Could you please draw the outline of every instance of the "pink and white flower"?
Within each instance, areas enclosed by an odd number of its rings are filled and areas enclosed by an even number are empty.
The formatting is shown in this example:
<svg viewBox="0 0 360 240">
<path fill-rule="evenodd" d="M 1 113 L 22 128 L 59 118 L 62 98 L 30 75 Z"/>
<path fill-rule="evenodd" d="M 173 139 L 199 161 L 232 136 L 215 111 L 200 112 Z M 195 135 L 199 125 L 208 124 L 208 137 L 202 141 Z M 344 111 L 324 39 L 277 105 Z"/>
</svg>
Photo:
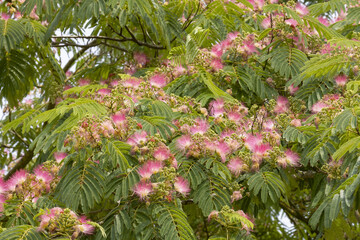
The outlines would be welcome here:
<svg viewBox="0 0 360 240">
<path fill-rule="evenodd" d="M 175 190 L 180 193 L 184 195 L 187 195 L 191 190 L 189 186 L 189 184 L 187 180 L 180 176 L 178 177 L 177 177 L 175 182 L 174 185 Z"/>
<path fill-rule="evenodd" d="M 153 189 L 152 184 L 147 182 L 138 182 L 140 183 L 136 184 L 133 190 L 135 194 L 136 194 L 142 199 L 146 198 L 148 195 L 152 193 Z"/>
</svg>

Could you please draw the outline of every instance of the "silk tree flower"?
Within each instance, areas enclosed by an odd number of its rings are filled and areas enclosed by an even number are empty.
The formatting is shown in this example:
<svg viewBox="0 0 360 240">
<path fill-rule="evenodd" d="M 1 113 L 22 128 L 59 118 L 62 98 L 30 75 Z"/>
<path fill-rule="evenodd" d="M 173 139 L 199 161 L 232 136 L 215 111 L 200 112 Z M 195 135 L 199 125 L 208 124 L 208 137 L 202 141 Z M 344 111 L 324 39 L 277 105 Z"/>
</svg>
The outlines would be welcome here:
<svg viewBox="0 0 360 240">
<path fill-rule="evenodd" d="M 210 115 L 216 117 L 220 116 L 221 115 L 225 112 L 224 107 L 224 101 L 221 97 L 220 99 L 215 100 L 210 103 L 209 106 Z"/>
<path fill-rule="evenodd" d="M 8 189 L 6 182 L 1 178 L 0 179 L 0 196 L 5 193 Z"/>
<path fill-rule="evenodd" d="M 137 52 L 135 52 L 133 56 L 133 57 L 136 62 L 142 66 L 146 65 L 149 61 L 145 53 Z"/>
<path fill-rule="evenodd" d="M 122 82 L 122 85 L 125 87 L 131 88 L 138 89 L 142 81 L 141 79 L 133 78 L 129 78 Z"/>
<path fill-rule="evenodd" d="M 269 143 L 264 144 L 256 145 L 253 151 L 253 160 L 257 162 L 259 162 L 265 157 L 268 155 L 268 151 L 272 149 L 272 148 Z"/>
<path fill-rule="evenodd" d="M 152 185 L 151 183 L 145 182 L 139 182 L 138 185 L 137 183 L 133 189 L 134 193 L 139 196 L 140 199 L 144 199 L 145 198 L 150 194 L 151 194 L 153 190 Z"/>
<path fill-rule="evenodd" d="M 218 217 L 219 213 L 219 211 L 214 210 L 209 214 L 208 219 L 209 223 L 211 219 L 216 218 Z"/>
<path fill-rule="evenodd" d="M 104 136 L 108 138 L 115 133 L 115 128 L 114 130 L 113 125 L 111 121 L 109 120 L 105 120 L 107 121 L 104 121 L 101 125 L 103 132 Z"/>
<path fill-rule="evenodd" d="M 278 159 L 278 164 L 284 168 L 288 166 L 289 164 L 292 168 L 293 167 L 299 166 L 299 162 L 300 158 L 297 153 L 294 152 L 288 149 L 284 153 L 285 156 Z"/>
<path fill-rule="evenodd" d="M 81 225 L 76 225 L 75 228 L 78 227 L 79 231 L 85 234 L 89 235 L 94 233 L 95 229 L 95 227 L 89 224 L 86 223 L 90 221 L 85 217 L 87 216 L 82 216 L 77 219 L 80 221 Z"/>
<path fill-rule="evenodd" d="M 267 131 L 271 131 L 274 130 L 275 126 L 274 122 L 270 119 L 269 119 L 263 122 L 263 129 Z"/>
<path fill-rule="evenodd" d="M 330 107 L 325 103 L 320 101 L 316 103 L 312 106 L 312 111 L 313 113 L 317 113 L 321 112 L 322 109 L 328 107 Z"/>
<path fill-rule="evenodd" d="M 138 172 L 141 177 L 142 180 L 150 179 L 150 178 L 153 174 L 158 172 L 162 169 L 163 165 L 163 163 L 159 161 L 148 161 L 138 169 Z"/>
<path fill-rule="evenodd" d="M 122 113 L 117 113 L 111 116 L 112 120 L 117 128 L 120 129 L 124 128 L 125 126 L 126 128 L 127 122 L 126 115 Z"/>
<path fill-rule="evenodd" d="M 78 85 L 81 86 L 85 86 L 90 84 L 90 80 L 88 79 L 79 79 L 78 81 Z"/>
<path fill-rule="evenodd" d="M 231 202 L 232 202 L 242 199 L 243 196 L 242 195 L 240 191 L 234 191 L 232 194 L 231 198 Z"/>
<path fill-rule="evenodd" d="M 48 184 L 53 180 L 53 176 L 48 172 L 43 170 L 41 166 L 38 166 L 34 171 L 35 176 L 37 180 L 40 180 L 45 183 Z"/>
<path fill-rule="evenodd" d="M 309 14 L 309 12 L 308 8 L 304 5 L 298 2 L 295 7 L 296 12 L 301 16 L 305 16 Z"/>
<path fill-rule="evenodd" d="M 262 138 L 261 133 L 260 135 L 259 133 L 254 136 L 255 135 L 249 135 L 251 134 L 247 135 L 247 136 L 245 140 L 245 145 L 249 150 L 254 151 L 256 146 L 262 144 Z"/>
<path fill-rule="evenodd" d="M 328 27 L 330 24 L 329 20 L 325 17 L 321 16 L 319 17 L 318 18 L 319 22 Z"/>
<path fill-rule="evenodd" d="M 196 126 L 194 126 L 190 128 L 190 132 L 191 134 L 195 134 L 198 133 L 204 135 L 202 134 L 206 133 L 209 127 L 209 126 L 206 120 L 201 119 L 197 119 L 196 122 Z"/>
<path fill-rule="evenodd" d="M 261 26 L 265 29 L 267 29 L 271 27 L 271 19 L 268 17 L 266 18 L 262 21 Z"/>
<path fill-rule="evenodd" d="M 231 173 L 235 175 L 236 177 L 240 175 L 240 174 L 243 170 L 244 164 L 241 160 L 240 158 L 233 158 L 228 162 L 227 166 Z"/>
<path fill-rule="evenodd" d="M 224 68 L 224 66 L 221 59 L 215 58 L 214 60 L 213 58 L 210 64 L 211 67 L 216 71 L 218 71 Z"/>
<path fill-rule="evenodd" d="M 67 155 L 67 153 L 63 152 L 56 152 L 54 153 L 54 157 L 56 161 L 56 162 L 60 163 Z"/>
<path fill-rule="evenodd" d="M 96 92 L 102 96 L 105 96 L 110 94 L 111 93 L 111 89 L 106 88 L 100 89 Z"/>
<path fill-rule="evenodd" d="M 298 23 L 296 20 L 292 19 L 287 19 L 289 20 L 285 20 L 285 22 L 286 24 L 292 26 L 290 27 L 295 27 L 299 24 Z"/>
<path fill-rule="evenodd" d="M 303 124 L 301 124 L 301 120 L 299 119 L 293 119 L 290 123 L 290 125 L 297 127 L 299 127 Z"/>
<path fill-rule="evenodd" d="M 223 53 L 223 46 L 220 44 L 216 44 L 218 45 L 214 45 L 212 48 L 211 53 L 212 56 L 218 59 L 221 58 L 221 57 Z"/>
<path fill-rule="evenodd" d="M 228 32 L 227 39 L 229 39 L 230 41 L 234 41 L 239 34 L 239 32 L 230 32 L 229 34 Z"/>
<path fill-rule="evenodd" d="M 335 76 L 335 81 L 337 85 L 338 86 L 340 86 L 341 87 L 346 85 L 347 81 L 348 80 L 346 75 L 341 74 L 342 75 L 338 75 L 336 78 Z"/>
<path fill-rule="evenodd" d="M 277 113 L 283 113 L 288 111 L 288 99 L 286 97 L 280 96 L 279 96 L 277 100 L 277 103 L 274 109 L 274 112 Z"/>
<path fill-rule="evenodd" d="M 176 140 L 176 145 L 178 149 L 184 151 L 189 148 L 192 144 L 192 141 L 190 136 L 188 135 L 183 135 Z"/>
<path fill-rule="evenodd" d="M 151 86 L 158 88 L 161 88 L 167 85 L 167 83 L 166 76 L 162 74 L 157 74 L 153 76 L 149 79 L 149 81 Z"/>
<path fill-rule="evenodd" d="M 171 153 L 168 147 L 164 146 L 159 146 L 161 147 L 157 147 L 154 151 L 153 156 L 156 160 L 160 161 L 164 161 L 170 158 L 171 154 Z"/>
<path fill-rule="evenodd" d="M 6 182 L 6 183 L 10 191 L 15 191 L 17 185 L 24 183 L 26 181 L 28 173 L 24 170 L 23 169 L 18 171 Z"/>
<path fill-rule="evenodd" d="M 0 19 L 5 20 L 5 21 L 9 19 L 10 19 L 11 16 L 9 14 L 5 13 L 1 13 L 1 15 Z"/>
<path fill-rule="evenodd" d="M 226 161 L 226 156 L 231 153 L 231 150 L 227 143 L 223 141 L 218 142 L 215 146 L 215 151 L 220 157 L 223 163 L 224 162 Z"/>
<path fill-rule="evenodd" d="M 294 95 L 299 88 L 297 85 L 295 88 L 294 84 L 291 84 L 288 88 L 290 94 L 293 95 Z"/>
<path fill-rule="evenodd" d="M 191 191 L 190 186 L 189 188 L 189 184 L 187 180 L 180 176 L 176 178 L 174 185 L 175 190 L 185 196 L 186 195 Z"/>
<path fill-rule="evenodd" d="M 145 143 L 146 143 L 147 139 L 147 133 L 144 131 L 140 131 L 142 132 L 137 132 L 132 135 L 128 138 L 127 143 L 132 146 L 136 146 L 141 145 Z"/>
<path fill-rule="evenodd" d="M 242 119 L 242 115 L 239 113 L 235 111 L 231 111 L 227 113 L 228 119 L 235 122 L 238 122 Z"/>
<path fill-rule="evenodd" d="M 178 65 L 175 67 L 174 68 L 173 74 L 175 78 L 176 78 L 185 74 L 187 70 L 181 65 Z"/>
</svg>

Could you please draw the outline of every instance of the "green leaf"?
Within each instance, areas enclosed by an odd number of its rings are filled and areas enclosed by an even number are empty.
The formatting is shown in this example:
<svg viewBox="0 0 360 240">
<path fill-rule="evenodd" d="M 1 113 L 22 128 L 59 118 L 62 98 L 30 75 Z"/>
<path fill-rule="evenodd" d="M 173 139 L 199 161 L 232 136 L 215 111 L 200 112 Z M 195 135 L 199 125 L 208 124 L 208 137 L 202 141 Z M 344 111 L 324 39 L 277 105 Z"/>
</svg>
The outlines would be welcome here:
<svg viewBox="0 0 360 240">
<path fill-rule="evenodd" d="M 190 225 L 187 220 L 187 217 L 183 210 L 169 204 L 157 204 L 153 211 L 153 215 L 157 220 L 160 227 L 160 235 L 166 240 L 185 240 L 196 239 L 193 231 Z"/>
<path fill-rule="evenodd" d="M 344 156 L 347 152 L 351 153 L 352 152 L 356 149 L 360 148 L 360 136 L 352 138 L 340 146 L 333 155 L 332 155 L 335 160 L 338 160 Z"/>
</svg>

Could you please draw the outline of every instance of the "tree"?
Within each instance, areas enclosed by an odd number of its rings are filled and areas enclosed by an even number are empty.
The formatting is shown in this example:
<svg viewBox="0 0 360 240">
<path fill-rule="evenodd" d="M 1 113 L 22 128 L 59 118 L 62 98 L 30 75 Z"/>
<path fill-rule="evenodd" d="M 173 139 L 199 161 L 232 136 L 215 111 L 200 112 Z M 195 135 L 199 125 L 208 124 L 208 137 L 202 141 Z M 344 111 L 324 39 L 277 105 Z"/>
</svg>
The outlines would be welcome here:
<svg viewBox="0 0 360 240">
<path fill-rule="evenodd" d="M 4 110 L 1 140 L 1 165 L 4 177 L 0 180 L 1 239 L 308 239 L 354 239 L 359 236 L 359 157 L 360 134 L 357 123 L 360 103 L 358 74 L 359 70 L 359 7 L 356 1 L 307 2 L 308 6 L 290 1 L 211 1 L 189 0 L 184 1 L 114 0 L 54 1 L 27 0 L 23 1 L 6 1 L 1 4 L 0 37 L 0 94 Z M 72 53 L 72 58 L 65 64 L 59 60 L 60 48 Z M 280 223 L 281 213 L 285 214 L 294 225 L 292 230 Z"/>
</svg>

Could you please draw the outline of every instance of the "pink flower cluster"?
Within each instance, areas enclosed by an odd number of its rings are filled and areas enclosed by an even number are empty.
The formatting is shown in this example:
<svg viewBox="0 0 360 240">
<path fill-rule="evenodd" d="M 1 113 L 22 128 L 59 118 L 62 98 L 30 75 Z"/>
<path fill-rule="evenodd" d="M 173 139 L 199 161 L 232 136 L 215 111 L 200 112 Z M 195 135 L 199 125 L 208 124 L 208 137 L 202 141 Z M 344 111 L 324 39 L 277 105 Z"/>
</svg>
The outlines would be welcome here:
<svg viewBox="0 0 360 240">
<path fill-rule="evenodd" d="M 44 213 L 39 216 L 40 224 L 37 231 L 45 231 L 49 234 L 55 235 L 59 234 L 60 235 L 65 232 L 69 235 L 72 235 L 72 239 L 76 239 L 79 235 L 81 233 L 88 235 L 94 234 L 95 228 L 93 225 L 89 224 L 89 220 L 84 216 L 79 216 L 74 212 L 68 209 L 64 209 L 57 207 L 48 210 Z"/>
<path fill-rule="evenodd" d="M 141 178 L 140 182 L 135 185 L 133 189 L 134 193 L 141 199 L 145 200 L 158 192 L 159 180 L 164 178 L 155 176 L 157 175 L 163 175 L 164 168 L 170 168 L 177 169 L 178 166 L 177 161 L 166 145 L 147 135 L 148 134 L 144 131 L 133 133 L 126 142 L 131 145 L 133 154 L 138 156 L 138 159 L 142 160 L 143 164 L 138 168 L 138 172 Z M 190 192 L 189 184 L 185 179 L 178 175 L 175 179 L 169 179 L 166 181 L 164 186 L 169 193 L 166 197 L 170 200 L 175 192 L 185 195 Z"/>
<path fill-rule="evenodd" d="M 214 135 L 210 126 L 212 122 L 211 119 L 201 119 L 199 118 L 183 124 L 179 122 L 175 123 L 181 131 L 181 135 L 176 141 L 176 145 L 179 150 L 188 157 L 197 158 L 202 158 L 207 156 L 217 157 L 221 162 L 226 163 L 228 168 L 235 176 L 239 176 L 241 172 L 251 170 L 249 169 L 257 170 L 264 159 L 268 159 L 274 146 L 278 146 L 282 134 L 275 129 L 275 121 L 266 116 L 266 111 L 264 116 L 259 116 L 256 118 L 248 116 L 248 109 L 241 104 L 231 104 L 226 102 L 222 99 L 213 100 L 209 105 L 209 110 L 210 116 L 214 117 L 213 123 L 220 123 L 226 126 L 219 135 Z M 295 153 L 290 156 L 289 164 L 283 164 L 284 160 L 280 158 L 275 159 L 279 166 L 284 167 L 288 165 L 297 167 L 299 158 L 294 157 Z M 288 100 L 283 97 L 279 97 L 277 105 L 278 112 L 288 111 Z M 243 160 L 244 153 L 248 158 Z M 254 130 L 258 132 L 250 133 Z"/>
<path fill-rule="evenodd" d="M 30 173 L 24 170 L 20 170 L 14 173 L 14 174 L 9 180 L 5 181 L 0 178 L 0 212 L 4 211 L 4 204 L 8 200 L 15 199 L 13 198 L 19 199 L 22 201 L 29 201 L 36 202 L 41 195 L 46 194 L 52 191 L 56 185 L 59 180 L 58 174 L 59 167 L 55 164 L 50 167 L 46 167 L 42 165 L 37 166 L 34 170 L 34 173 Z"/>
</svg>

